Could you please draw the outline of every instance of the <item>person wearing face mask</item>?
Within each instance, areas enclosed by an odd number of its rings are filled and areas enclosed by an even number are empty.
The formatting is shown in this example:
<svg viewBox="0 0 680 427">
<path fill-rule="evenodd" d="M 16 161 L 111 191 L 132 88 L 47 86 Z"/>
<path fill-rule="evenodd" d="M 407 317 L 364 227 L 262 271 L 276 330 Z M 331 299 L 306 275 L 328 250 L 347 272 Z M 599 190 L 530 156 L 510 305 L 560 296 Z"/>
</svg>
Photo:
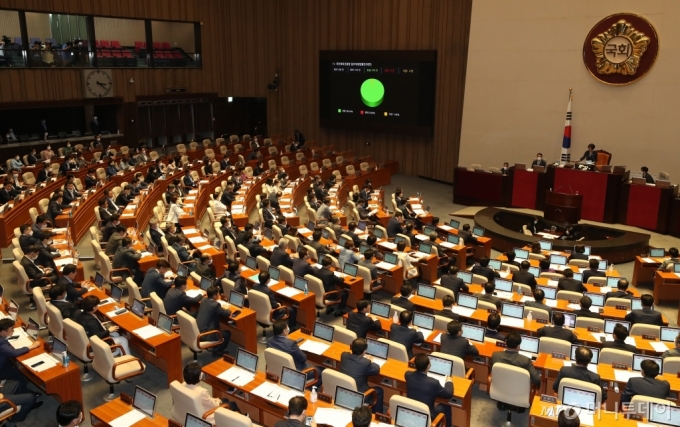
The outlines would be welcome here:
<svg viewBox="0 0 680 427">
<path fill-rule="evenodd" d="M 199 259 L 199 261 L 196 266 L 195 272 L 200 276 L 205 277 L 214 281 L 216 278 L 216 274 L 215 267 L 212 265 L 213 261 L 210 255 L 206 254 L 202 254 Z"/>
<path fill-rule="evenodd" d="M 33 246 L 24 252 L 24 256 L 21 260 L 20 263 L 24 269 L 28 277 L 31 281 L 29 285 L 31 287 L 38 287 L 36 286 L 44 287 L 48 285 L 48 280 L 44 278 L 48 277 L 54 273 L 51 268 L 44 268 L 44 269 L 37 265 L 36 261 L 40 252 L 40 248 Z"/>
<path fill-rule="evenodd" d="M 584 154 L 579 160 L 580 161 L 590 162 L 595 163 L 597 159 L 597 154 L 594 150 L 596 145 L 592 144 L 592 143 L 588 145 L 587 150 Z"/>
<path fill-rule="evenodd" d="M 51 160 L 52 156 L 55 154 L 50 145 L 48 145 L 41 153 L 43 161 L 44 160 Z"/>
<path fill-rule="evenodd" d="M 45 230 L 42 235 L 39 243 L 34 244 L 39 248 L 39 255 L 35 262 L 40 266 L 48 268 L 56 272 L 57 268 L 54 259 L 60 257 L 60 253 L 52 246 L 53 242 L 54 233 Z M 58 277 L 55 272 L 53 283 L 58 282 Z"/>
<path fill-rule="evenodd" d="M 71 400 L 60 404 L 56 412 L 56 420 L 49 423 L 46 427 L 77 427 L 84 422 L 83 409 L 81 403 L 75 400 Z"/>
<path fill-rule="evenodd" d="M 10 161 L 10 168 L 13 169 L 20 169 L 25 166 L 24 165 L 20 158 L 20 155 L 16 154 Z"/>
<path fill-rule="evenodd" d="M 536 166 L 539 166 L 546 167 L 547 164 L 545 160 L 543 160 L 543 158 L 542 153 L 537 153 L 536 157 L 532 163 L 531 166 L 532 168 Z"/>
<path fill-rule="evenodd" d="M 3 188 L 0 192 L 0 204 L 5 204 L 14 199 L 20 192 L 14 189 L 13 185 L 11 180 L 4 180 Z"/>
<path fill-rule="evenodd" d="M 27 156 L 27 159 L 28 165 L 33 165 L 37 164 L 38 160 L 37 154 L 35 148 L 32 148 Z"/>
<path fill-rule="evenodd" d="M 66 145 L 63 149 L 64 156 L 68 156 L 72 154 L 74 150 L 69 140 L 68 142 L 67 140 Z"/>
<path fill-rule="evenodd" d="M 9 128 L 7 133 L 6 134 L 6 142 L 10 143 L 13 142 L 17 141 L 18 139 L 12 128 Z"/>
</svg>

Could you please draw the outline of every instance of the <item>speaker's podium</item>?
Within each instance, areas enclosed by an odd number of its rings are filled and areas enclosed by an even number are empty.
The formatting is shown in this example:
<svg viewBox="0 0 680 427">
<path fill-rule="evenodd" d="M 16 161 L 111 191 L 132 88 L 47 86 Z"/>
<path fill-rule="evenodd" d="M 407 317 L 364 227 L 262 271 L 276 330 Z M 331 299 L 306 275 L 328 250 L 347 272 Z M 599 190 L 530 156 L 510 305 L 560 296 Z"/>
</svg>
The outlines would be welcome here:
<svg viewBox="0 0 680 427">
<path fill-rule="evenodd" d="M 583 195 L 559 193 L 549 190 L 546 193 L 544 205 L 544 218 L 547 220 L 565 224 L 576 224 L 581 218 L 581 211 L 583 199 Z"/>
</svg>

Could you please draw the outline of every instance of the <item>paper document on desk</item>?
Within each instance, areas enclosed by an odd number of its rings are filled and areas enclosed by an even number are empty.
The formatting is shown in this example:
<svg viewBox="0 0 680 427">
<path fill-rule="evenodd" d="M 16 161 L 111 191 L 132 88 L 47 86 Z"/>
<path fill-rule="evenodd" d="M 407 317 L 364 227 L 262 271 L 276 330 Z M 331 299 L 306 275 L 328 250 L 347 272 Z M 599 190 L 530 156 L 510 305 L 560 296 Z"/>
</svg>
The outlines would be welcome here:
<svg viewBox="0 0 680 427">
<path fill-rule="evenodd" d="M 183 207 L 189 208 L 193 208 L 194 206 L 194 204 L 190 203 L 187 203 L 183 204 Z"/>
<path fill-rule="evenodd" d="M 385 241 L 386 242 L 381 242 L 380 245 L 392 250 L 396 249 L 396 244 L 395 244 L 391 242 Z"/>
<path fill-rule="evenodd" d="M 645 263 L 658 263 L 658 262 L 651 258 L 642 258 L 642 261 Z"/>
<path fill-rule="evenodd" d="M 194 298 L 199 295 L 203 295 L 204 293 L 204 291 L 200 289 L 191 289 L 186 291 L 186 295 L 190 297 L 190 298 Z"/>
<path fill-rule="evenodd" d="M 433 342 L 440 343 L 441 343 L 441 339 L 442 333 L 439 333 L 433 340 Z"/>
<path fill-rule="evenodd" d="M 291 298 L 300 294 L 304 293 L 298 289 L 288 286 L 285 287 L 276 291 L 278 293 L 287 297 Z"/>
<path fill-rule="evenodd" d="M 113 420 L 108 423 L 111 427 L 127 427 L 133 425 L 138 422 L 144 419 L 146 416 L 144 413 L 136 409 L 134 409 L 129 412 Z"/>
<path fill-rule="evenodd" d="M 658 352 L 662 353 L 670 349 L 669 348 L 665 342 L 659 341 L 650 341 L 649 343 L 653 349 L 657 352 Z"/>
<path fill-rule="evenodd" d="M 69 257 L 67 258 L 62 258 L 54 259 L 54 262 L 57 267 L 59 267 L 63 266 L 67 264 L 73 264 L 74 262 L 73 258 Z"/>
<path fill-rule="evenodd" d="M 415 238 L 421 241 L 428 240 L 429 238 L 430 237 L 423 234 L 418 234 L 414 236 L 416 237 Z"/>
<path fill-rule="evenodd" d="M 51 368 L 57 365 L 57 363 L 54 358 L 53 358 L 46 353 L 43 353 L 23 361 L 24 364 L 34 371 L 41 372 Z M 35 367 L 32 366 L 40 362 L 44 362 L 39 365 Z"/>
<path fill-rule="evenodd" d="M 597 291 L 598 293 L 602 293 L 606 294 L 607 293 L 612 292 L 612 288 L 608 286 L 605 286 L 601 287 L 597 287 Z"/>
<path fill-rule="evenodd" d="M 9 341 L 9 342 L 13 348 L 18 349 L 25 347 L 29 347 L 33 342 L 26 332 L 18 328 L 14 330 L 14 335 L 18 335 L 19 337 L 15 339 Z"/>
<path fill-rule="evenodd" d="M 510 300 L 513 298 L 513 294 L 512 292 L 500 291 L 496 291 L 495 294 L 498 297 L 502 299 Z"/>
<path fill-rule="evenodd" d="M 243 387 L 249 383 L 254 379 L 254 374 L 241 368 L 235 366 L 228 369 L 216 377 L 239 387 Z"/>
<path fill-rule="evenodd" d="M 199 231 L 195 228 L 191 227 L 193 228 L 182 228 L 183 234 L 185 234 L 186 235 L 199 233 Z"/>
<path fill-rule="evenodd" d="M 312 231 L 305 227 L 300 227 L 299 229 L 298 227 L 298 232 L 302 234 L 311 233 L 311 232 Z"/>
<path fill-rule="evenodd" d="M 259 386 L 253 389 L 252 393 L 264 399 L 283 405 L 287 407 L 290 399 L 296 396 L 302 396 L 301 393 L 281 387 L 276 384 L 268 382 L 264 382 Z"/>
<path fill-rule="evenodd" d="M 467 307 L 457 306 L 453 306 L 451 310 L 455 313 L 461 315 L 459 316 L 467 317 L 471 317 L 473 314 L 475 310 Z"/>
<path fill-rule="evenodd" d="M 442 242 L 441 241 L 440 246 L 451 249 L 452 247 L 453 249 L 456 245 L 453 244 L 448 242 Z"/>
<path fill-rule="evenodd" d="M 446 383 L 446 377 L 443 375 L 436 374 L 429 372 L 427 372 L 427 376 L 434 379 L 438 380 L 441 386 L 444 387 Z"/>
<path fill-rule="evenodd" d="M 590 371 L 597 374 L 598 372 L 598 366 L 599 365 L 590 363 L 587 368 Z M 574 366 L 572 365 L 576 362 L 569 360 L 564 360 L 563 362 L 564 366 Z"/>
<path fill-rule="evenodd" d="M 395 265 L 382 261 L 374 265 L 379 269 L 385 270 L 389 270 L 388 271 L 395 267 Z"/>
<path fill-rule="evenodd" d="M 417 215 L 425 215 L 428 213 L 421 209 L 413 209 L 413 212 Z"/>
<path fill-rule="evenodd" d="M 352 412 L 348 410 L 332 408 L 317 408 L 315 412 L 314 419 L 317 424 L 323 424 L 335 427 L 345 427 L 352 423 Z"/>
<path fill-rule="evenodd" d="M 580 304 L 576 303 L 571 303 L 570 305 L 569 303 L 567 307 L 572 310 L 580 310 L 581 308 Z"/>
<path fill-rule="evenodd" d="M 155 336 L 163 333 L 162 330 L 152 325 L 148 325 L 131 331 L 138 336 L 143 339 L 148 339 Z"/>
<path fill-rule="evenodd" d="M 118 316 L 118 315 L 120 315 L 115 313 L 121 309 L 119 308 L 114 308 L 114 309 L 110 311 L 105 313 L 106 316 L 110 318 Z M 127 311 L 124 313 L 120 313 L 123 314 L 127 313 Z"/>
<path fill-rule="evenodd" d="M 372 216 L 378 213 L 379 211 L 378 209 L 375 209 L 371 210 L 368 214 L 368 216 Z"/>
<path fill-rule="evenodd" d="M 204 237 L 200 236 L 195 236 L 197 237 L 191 237 L 188 239 L 192 244 L 196 244 L 203 243 L 207 242 L 207 241 Z"/>
<path fill-rule="evenodd" d="M 331 345 L 320 342 L 307 339 L 300 347 L 301 350 L 315 354 L 320 355 L 330 348 Z"/>
<path fill-rule="evenodd" d="M 208 244 L 209 245 L 205 245 L 197 247 L 197 249 L 201 251 L 205 251 L 213 248 L 214 247 Z"/>
<path fill-rule="evenodd" d="M 552 308 L 556 308 L 557 306 L 557 300 L 554 300 L 544 299 L 543 303 L 548 306 Z"/>
<path fill-rule="evenodd" d="M 641 371 L 631 371 L 619 369 L 613 369 L 614 375 L 617 382 L 627 382 L 631 378 L 637 377 L 641 377 Z"/>
<path fill-rule="evenodd" d="M 142 258 L 147 257 L 153 256 L 154 255 L 150 252 L 146 251 L 142 251 L 141 254 Z"/>
<path fill-rule="evenodd" d="M 522 319 L 511 317 L 510 317 L 505 316 L 501 317 L 501 325 L 506 326 L 518 328 L 520 328 L 524 327 L 524 319 Z"/>
<path fill-rule="evenodd" d="M 58 234 L 63 234 L 67 232 L 67 228 L 54 228 L 53 227 L 52 232 Z"/>
<path fill-rule="evenodd" d="M 195 201 L 196 199 L 196 197 L 192 196 L 184 198 L 185 201 Z"/>
<path fill-rule="evenodd" d="M 547 285 L 553 287 L 557 287 L 558 285 L 558 280 L 548 280 Z"/>
</svg>

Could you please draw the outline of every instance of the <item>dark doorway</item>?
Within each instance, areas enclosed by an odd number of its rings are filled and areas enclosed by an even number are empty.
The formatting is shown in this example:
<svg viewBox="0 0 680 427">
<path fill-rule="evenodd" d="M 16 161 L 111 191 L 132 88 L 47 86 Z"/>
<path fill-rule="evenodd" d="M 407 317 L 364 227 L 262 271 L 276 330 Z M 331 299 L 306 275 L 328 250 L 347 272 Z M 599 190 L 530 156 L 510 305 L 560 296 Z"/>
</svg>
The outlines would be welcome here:
<svg viewBox="0 0 680 427">
<path fill-rule="evenodd" d="M 226 139 L 230 135 L 235 134 L 240 136 L 244 134 L 257 135 L 255 134 L 267 135 L 267 100 L 263 97 L 232 97 L 228 98 L 220 98 L 216 104 L 215 115 L 215 136 L 226 135 Z"/>
</svg>

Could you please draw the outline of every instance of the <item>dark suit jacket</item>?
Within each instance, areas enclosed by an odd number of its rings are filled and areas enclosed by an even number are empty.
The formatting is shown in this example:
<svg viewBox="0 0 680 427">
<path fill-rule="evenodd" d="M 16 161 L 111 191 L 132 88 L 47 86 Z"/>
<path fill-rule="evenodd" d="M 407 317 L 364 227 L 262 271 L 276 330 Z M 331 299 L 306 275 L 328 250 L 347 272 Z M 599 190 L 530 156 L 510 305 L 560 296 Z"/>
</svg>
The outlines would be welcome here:
<svg viewBox="0 0 680 427">
<path fill-rule="evenodd" d="M 600 379 L 600 375 L 589 371 L 586 367 L 575 365 L 569 366 L 565 366 L 561 368 L 553 385 L 553 391 L 558 392 L 560 383 L 562 379 L 567 378 L 574 379 L 594 384 L 601 387 Z M 607 390 L 602 387 L 602 401 L 607 400 Z"/>
<path fill-rule="evenodd" d="M 468 292 L 469 290 L 468 286 L 465 284 L 463 280 L 455 276 L 447 274 L 443 274 L 441 278 L 440 286 L 450 290 L 454 293 L 454 297 L 457 301 L 458 294 L 461 290 L 464 292 Z"/>
<path fill-rule="evenodd" d="M 500 340 L 504 341 L 506 338 L 506 334 L 501 332 L 491 330 L 487 328 L 485 330 L 485 338 Z"/>
<path fill-rule="evenodd" d="M 588 279 L 591 277 L 606 277 L 606 275 L 604 271 L 585 269 L 583 273 L 583 283 L 587 283 Z"/>
<path fill-rule="evenodd" d="M 657 325 L 662 326 L 663 322 L 662 319 L 662 315 L 660 312 L 650 309 L 644 308 L 640 310 L 634 310 L 629 313 L 625 316 L 625 320 L 631 322 L 631 324 L 641 323 L 653 325 Z"/>
<path fill-rule="evenodd" d="M 65 204 L 69 204 L 74 201 L 82 195 L 79 193 L 74 189 L 72 194 L 69 190 L 65 190 L 63 194 L 63 203 Z"/>
<path fill-rule="evenodd" d="M 8 192 L 3 188 L 1 189 L 0 190 L 0 204 L 4 204 L 7 203 L 12 200 L 20 193 L 16 190 L 12 190 Z"/>
<path fill-rule="evenodd" d="M 251 242 L 244 245 L 249 251 L 251 256 L 256 257 L 266 252 L 267 252 L 267 250 L 259 244 L 254 242 L 255 241 L 251 241 Z"/>
<path fill-rule="evenodd" d="M 294 261 L 286 251 L 277 246 L 273 249 L 272 254 L 270 258 L 270 264 L 275 267 L 282 265 L 288 268 L 292 268 L 294 264 Z"/>
<path fill-rule="evenodd" d="M 587 289 L 582 282 L 580 282 L 574 279 L 563 278 L 558 280 L 558 290 L 562 290 L 574 292 L 581 292 L 579 293 L 587 292 Z"/>
<path fill-rule="evenodd" d="M 34 263 L 25 256 L 21 259 L 20 263 L 23 267 L 29 279 L 40 279 L 44 277 L 43 273 Z"/>
<path fill-rule="evenodd" d="M 140 295 L 144 298 L 149 298 L 151 293 L 155 291 L 159 298 L 164 299 L 168 290 L 171 286 L 173 282 L 166 282 L 164 278 L 156 268 L 152 268 L 147 271 L 140 289 Z"/>
<path fill-rule="evenodd" d="M 29 351 L 28 347 L 24 347 L 16 349 L 11 346 L 10 342 L 3 338 L 0 338 L 0 372 L 4 372 L 11 362 L 7 359 L 14 359 L 28 352 Z"/>
<path fill-rule="evenodd" d="M 491 363 L 492 368 L 495 363 L 503 363 L 518 367 L 527 370 L 530 375 L 531 381 L 536 387 L 540 386 L 540 377 L 539 373 L 535 368 L 529 358 L 517 352 L 505 350 L 507 351 L 497 351 L 492 354 Z"/>
<path fill-rule="evenodd" d="M 161 241 L 162 236 L 161 232 L 156 229 L 150 229 L 150 235 L 151 239 L 153 242 L 157 247 L 160 253 L 163 249 L 162 243 L 162 239 Z"/>
<path fill-rule="evenodd" d="M 370 361 L 366 358 L 360 355 L 354 355 L 349 352 L 343 352 L 341 355 L 341 363 L 339 369 L 339 371 L 354 378 L 357 386 L 357 391 L 364 393 L 369 389 L 368 382 L 368 377 L 370 376 L 379 374 L 380 370 L 379 365 Z"/>
<path fill-rule="evenodd" d="M 332 271 L 327 269 L 322 268 L 320 269 L 315 269 L 315 276 L 319 278 L 322 281 L 325 291 L 328 292 L 336 290 L 336 286 L 341 286 L 344 281 L 340 277 L 336 276 Z"/>
<path fill-rule="evenodd" d="M 75 305 L 75 304 L 67 301 L 51 300 L 50 303 L 59 310 L 61 314 L 63 319 L 76 319 L 80 315 L 81 311 Z"/>
<path fill-rule="evenodd" d="M 534 275 L 528 271 L 520 270 L 521 271 L 514 272 L 512 276 L 512 281 L 515 282 L 528 285 L 533 291 L 537 284 L 536 280 Z"/>
<path fill-rule="evenodd" d="M 105 249 L 105 253 L 108 255 L 115 255 L 118 249 L 121 245 L 123 237 L 118 233 L 116 232 L 112 234 L 111 235 L 108 241 Z"/>
<path fill-rule="evenodd" d="M 228 318 L 231 314 L 230 310 L 222 308 L 220 303 L 210 298 L 206 298 L 201 303 L 198 312 L 196 322 L 197 320 L 197 326 L 200 332 L 204 332 L 212 330 L 220 330 L 220 318 L 223 317 Z"/>
<path fill-rule="evenodd" d="M 267 343 L 267 348 L 273 348 L 284 352 L 290 354 L 293 358 L 297 370 L 302 370 L 306 367 L 307 356 L 298 346 L 297 342 L 283 335 L 274 336 L 269 339 Z"/>
<path fill-rule="evenodd" d="M 293 264 L 292 269 L 295 276 L 303 277 L 307 274 L 315 275 L 315 269 L 306 261 L 299 258 L 293 259 Z"/>
<path fill-rule="evenodd" d="M 437 379 L 428 377 L 425 372 L 409 371 L 405 373 L 405 379 L 407 391 L 407 397 L 418 401 L 427 405 L 430 410 L 430 416 L 434 417 L 435 413 L 434 409 L 435 399 L 438 398 L 450 399 L 453 395 L 453 384 L 449 380 L 443 388 Z"/>
<path fill-rule="evenodd" d="M 164 299 L 163 300 L 167 315 L 173 315 L 183 308 L 189 310 L 193 304 L 197 303 L 202 299 L 203 295 L 200 294 L 193 298 L 189 297 L 185 292 L 173 287 L 168 290 Z"/>
<path fill-rule="evenodd" d="M 47 213 L 46 214 L 47 219 L 53 224 L 56 224 L 56 219 L 62 212 L 62 208 L 60 204 L 56 201 L 51 201 L 49 204 Z"/>
<path fill-rule="evenodd" d="M 447 309 L 443 309 L 434 312 L 435 315 L 446 317 L 453 320 L 460 320 L 460 318 L 458 314 L 457 313 L 453 313 L 451 310 Z"/>
<path fill-rule="evenodd" d="M 108 330 L 104 328 L 102 324 L 96 317 L 89 313 L 81 312 L 75 320 L 83 327 L 88 337 L 96 336 L 102 339 L 109 337 L 110 334 Z"/>
<path fill-rule="evenodd" d="M 76 302 L 77 298 L 89 291 L 85 288 L 80 286 L 80 284 L 68 280 L 65 276 L 61 276 L 57 282 L 57 285 L 62 285 L 66 287 L 67 293 L 67 300 L 70 302 Z"/>
<path fill-rule="evenodd" d="M 106 224 L 106 223 L 110 221 L 111 217 L 111 213 L 107 210 L 100 207 L 98 208 L 101 220 Z M 115 230 L 115 225 L 114 228 Z"/>
<path fill-rule="evenodd" d="M 137 254 L 133 249 L 120 246 L 117 250 L 114 256 L 112 264 L 113 268 L 127 268 L 133 272 L 139 269 L 139 259 L 141 259 L 141 254 Z"/>
<path fill-rule="evenodd" d="M 40 248 L 40 251 L 38 257 L 35 262 L 39 265 L 49 267 L 56 271 L 57 267 L 53 260 L 59 256 L 59 254 L 51 252 L 55 248 L 49 247 L 50 248 L 45 247 L 42 243 L 37 243 L 36 246 Z"/>
<path fill-rule="evenodd" d="M 488 294 L 483 294 L 478 296 L 478 300 L 490 302 L 494 304 L 498 310 L 501 310 L 502 306 L 502 302 L 501 298 L 493 296 L 494 295 Z"/>
<path fill-rule="evenodd" d="M 551 318 L 552 316 L 552 308 L 545 304 L 536 302 L 537 301 L 526 301 L 524 306 L 538 308 L 547 311 L 550 316 Z"/>
<path fill-rule="evenodd" d="M 465 245 L 475 243 L 477 242 L 477 238 L 469 231 L 468 231 L 461 229 L 459 230 L 458 231 L 458 235 L 463 241 Z"/>
<path fill-rule="evenodd" d="M 532 168 L 535 166 L 541 166 L 545 167 L 546 165 L 546 161 L 542 159 L 540 160 L 535 159 L 532 163 Z"/>
<path fill-rule="evenodd" d="M 206 277 L 212 280 L 216 280 L 216 273 L 215 269 L 213 265 L 207 265 L 199 261 L 196 265 L 195 272 L 201 276 Z"/>
<path fill-rule="evenodd" d="M 453 336 L 448 333 L 441 333 L 441 352 L 462 358 L 463 359 L 469 355 L 473 357 L 479 355 L 479 350 L 465 338 L 461 336 Z"/>
<path fill-rule="evenodd" d="M 494 280 L 496 279 L 494 278 L 500 278 L 500 274 L 487 267 L 483 267 L 479 265 L 475 265 L 471 270 L 472 273 L 486 278 L 490 282 Z"/>
<path fill-rule="evenodd" d="M 370 331 L 377 331 L 381 330 L 381 324 L 379 320 L 374 320 L 370 317 L 364 314 L 354 311 L 349 313 L 346 325 L 347 329 L 355 332 L 358 338 L 366 338 L 367 333 Z"/>
<path fill-rule="evenodd" d="M 120 208 L 122 208 L 126 206 L 130 203 L 131 199 L 128 198 L 122 190 L 117 197 L 115 203 L 116 201 L 116 205 Z"/>
<path fill-rule="evenodd" d="M 538 329 L 537 333 L 539 337 L 546 337 L 563 340 L 567 341 L 571 343 L 575 343 L 578 339 L 576 335 L 570 330 L 562 327 L 554 326 L 546 326 Z"/>
<path fill-rule="evenodd" d="M 602 349 L 608 348 L 636 353 L 638 352 L 636 347 L 632 345 L 628 344 L 627 345 L 624 341 L 620 341 L 615 339 L 614 341 L 609 341 L 602 343 Z"/>
<path fill-rule="evenodd" d="M 328 255 L 334 253 L 319 242 L 318 241 L 310 240 L 308 245 L 315 249 L 317 253 L 317 257 L 319 261 L 321 260 L 323 256 Z"/>
<path fill-rule="evenodd" d="M 392 323 L 390 330 L 390 340 L 405 345 L 409 359 L 413 358 L 413 344 L 420 343 L 424 341 L 423 333 L 396 323 Z"/>
<path fill-rule="evenodd" d="M 633 296 L 630 294 L 626 292 L 622 291 L 613 291 L 615 292 L 610 292 L 606 293 L 605 297 L 605 301 L 606 300 L 613 297 L 614 298 L 619 298 L 631 300 Z"/>
<path fill-rule="evenodd" d="M 36 177 L 36 183 L 39 183 L 46 182 L 48 177 L 47 170 L 44 168 L 38 172 L 38 173 Z"/>
<path fill-rule="evenodd" d="M 670 385 L 668 381 L 644 377 L 637 377 L 629 379 L 629 380 L 624 391 L 621 396 L 621 404 L 629 403 L 633 396 L 638 395 L 653 397 L 661 399 L 666 399 L 670 392 Z"/>
<path fill-rule="evenodd" d="M 646 183 L 654 184 L 655 182 L 655 181 L 651 174 L 647 173 L 643 173 L 646 180 Z"/>
<path fill-rule="evenodd" d="M 29 247 L 35 245 L 40 240 L 37 238 L 35 238 L 29 235 L 24 235 L 22 234 L 19 238 L 19 240 L 20 246 L 23 252 L 27 252 Z"/>
<path fill-rule="evenodd" d="M 391 298 L 391 304 L 398 306 L 410 311 L 414 311 L 415 306 L 414 305 L 408 298 L 402 297 L 401 295 L 397 295 Z"/>
<path fill-rule="evenodd" d="M 89 189 L 93 187 L 96 187 L 97 183 L 97 179 L 88 175 L 85 178 L 85 185 L 86 189 Z"/>
<path fill-rule="evenodd" d="M 586 310 L 582 308 L 578 310 L 574 310 L 573 313 L 577 315 L 578 318 L 579 316 L 592 318 L 601 319 L 602 317 L 599 313 L 595 313 L 590 311 L 591 310 Z"/>
<path fill-rule="evenodd" d="M 586 260 L 586 261 L 590 258 L 584 253 L 582 253 L 572 252 L 569 257 L 568 260 L 576 259 L 579 260 Z"/>
<path fill-rule="evenodd" d="M 396 217 L 391 217 L 388 222 L 387 227 L 388 238 L 389 237 L 395 237 L 397 233 L 398 234 L 403 232 L 404 231 L 402 226 Z"/>
</svg>

